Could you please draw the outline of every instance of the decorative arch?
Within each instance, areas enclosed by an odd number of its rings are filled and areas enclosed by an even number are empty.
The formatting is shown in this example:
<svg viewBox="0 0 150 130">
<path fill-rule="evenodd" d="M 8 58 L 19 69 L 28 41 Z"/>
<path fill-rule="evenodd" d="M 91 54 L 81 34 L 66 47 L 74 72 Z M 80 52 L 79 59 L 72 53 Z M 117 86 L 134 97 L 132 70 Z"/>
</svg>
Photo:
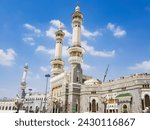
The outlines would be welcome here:
<svg viewBox="0 0 150 130">
<path fill-rule="evenodd" d="M 96 112 L 97 107 L 96 102 L 96 100 L 94 98 L 92 101 L 92 112 Z"/>
<path fill-rule="evenodd" d="M 123 113 L 128 113 L 128 108 L 126 104 L 124 104 L 123 107 Z"/>
<path fill-rule="evenodd" d="M 9 110 L 11 110 L 11 106 L 9 106 Z"/>
<path fill-rule="evenodd" d="M 150 107 L 150 97 L 147 93 L 144 97 L 145 103 L 145 107 Z"/>
</svg>

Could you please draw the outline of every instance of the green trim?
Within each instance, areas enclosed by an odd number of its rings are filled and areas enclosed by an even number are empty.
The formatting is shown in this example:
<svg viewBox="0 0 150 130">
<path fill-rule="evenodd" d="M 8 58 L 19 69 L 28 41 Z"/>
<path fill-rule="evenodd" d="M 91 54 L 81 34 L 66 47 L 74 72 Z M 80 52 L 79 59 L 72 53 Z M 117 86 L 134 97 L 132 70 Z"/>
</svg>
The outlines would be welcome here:
<svg viewBox="0 0 150 130">
<path fill-rule="evenodd" d="M 117 96 L 118 97 L 122 97 L 133 96 L 129 93 L 124 93 Z"/>
</svg>

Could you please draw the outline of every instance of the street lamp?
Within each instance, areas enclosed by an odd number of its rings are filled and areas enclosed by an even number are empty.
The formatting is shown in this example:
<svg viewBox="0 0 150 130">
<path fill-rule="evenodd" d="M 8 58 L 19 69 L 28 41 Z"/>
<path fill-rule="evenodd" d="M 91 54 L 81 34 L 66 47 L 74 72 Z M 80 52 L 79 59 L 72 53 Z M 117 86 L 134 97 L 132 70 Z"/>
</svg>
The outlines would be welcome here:
<svg viewBox="0 0 150 130">
<path fill-rule="evenodd" d="M 46 79 L 46 83 L 45 96 L 44 101 L 45 99 L 44 105 L 44 109 L 43 111 L 45 114 L 46 110 L 46 105 L 47 93 L 48 81 L 48 80 L 50 76 L 50 74 L 47 74 L 45 75 Z"/>
</svg>

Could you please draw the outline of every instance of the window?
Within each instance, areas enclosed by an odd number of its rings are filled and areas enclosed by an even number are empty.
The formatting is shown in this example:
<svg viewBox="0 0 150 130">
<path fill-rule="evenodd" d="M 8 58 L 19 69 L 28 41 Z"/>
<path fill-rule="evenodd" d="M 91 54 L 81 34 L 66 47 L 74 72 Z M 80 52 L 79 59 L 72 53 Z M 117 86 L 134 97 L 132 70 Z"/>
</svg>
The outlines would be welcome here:
<svg viewBox="0 0 150 130">
<path fill-rule="evenodd" d="M 123 113 L 128 113 L 128 109 L 126 104 L 124 104 L 123 107 Z"/>
<path fill-rule="evenodd" d="M 10 105 L 9 110 L 11 110 L 11 106 Z"/>
<path fill-rule="evenodd" d="M 79 82 L 79 78 L 77 76 L 77 82 Z"/>
<path fill-rule="evenodd" d="M 92 112 L 96 112 L 96 100 L 94 98 L 92 101 Z"/>
<path fill-rule="evenodd" d="M 122 90 L 126 90 L 126 87 L 123 87 Z"/>
<path fill-rule="evenodd" d="M 149 95 L 145 95 L 145 107 L 149 107 L 150 105 L 150 99 Z"/>
<path fill-rule="evenodd" d="M 89 104 L 89 111 L 91 111 L 91 101 Z"/>
<path fill-rule="evenodd" d="M 91 94 L 96 94 L 96 91 L 92 91 Z"/>
</svg>

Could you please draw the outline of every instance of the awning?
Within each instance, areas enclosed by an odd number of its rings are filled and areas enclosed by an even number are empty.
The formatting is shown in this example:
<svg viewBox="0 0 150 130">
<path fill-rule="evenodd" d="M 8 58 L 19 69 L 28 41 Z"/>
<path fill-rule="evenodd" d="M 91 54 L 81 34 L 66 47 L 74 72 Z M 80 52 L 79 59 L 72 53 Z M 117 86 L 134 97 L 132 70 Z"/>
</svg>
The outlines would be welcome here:
<svg viewBox="0 0 150 130">
<path fill-rule="evenodd" d="M 129 93 L 122 93 L 124 94 L 120 94 L 117 96 L 115 97 L 124 97 L 133 96 Z"/>
</svg>

